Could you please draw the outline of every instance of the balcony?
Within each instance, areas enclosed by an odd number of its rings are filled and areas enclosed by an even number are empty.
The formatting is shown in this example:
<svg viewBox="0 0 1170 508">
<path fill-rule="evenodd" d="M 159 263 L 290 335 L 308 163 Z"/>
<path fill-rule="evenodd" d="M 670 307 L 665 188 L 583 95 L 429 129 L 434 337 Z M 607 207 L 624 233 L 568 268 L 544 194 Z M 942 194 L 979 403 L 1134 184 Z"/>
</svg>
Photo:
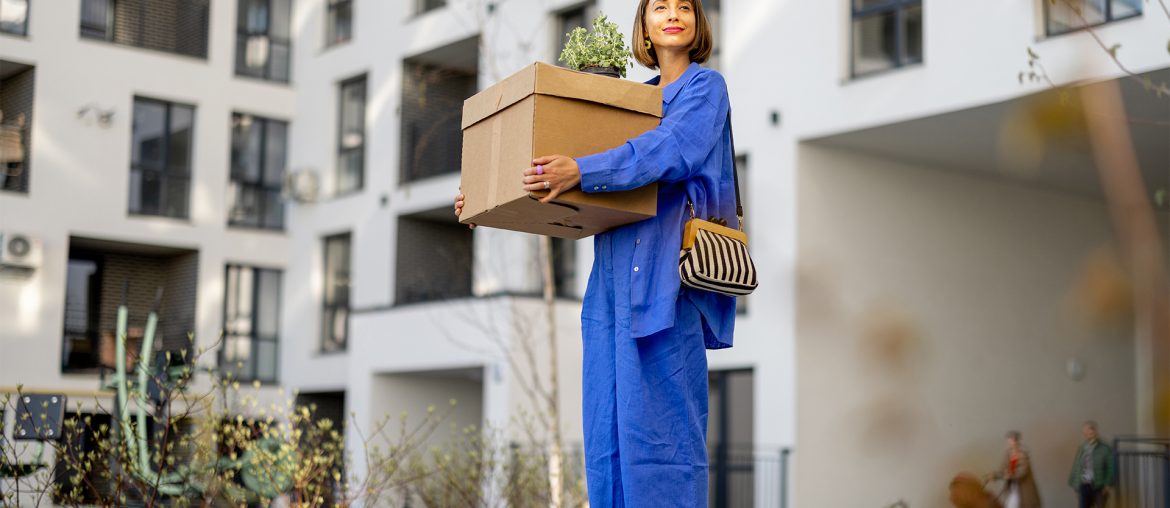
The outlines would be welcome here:
<svg viewBox="0 0 1170 508">
<path fill-rule="evenodd" d="M 109 41 L 117 44 L 207 59 L 209 20 L 209 0 L 82 0 L 80 34 L 83 38 Z"/>
<path fill-rule="evenodd" d="M 0 191 L 27 193 L 29 189 L 29 148 L 34 90 L 34 81 L 35 69 L 31 66 L 0 60 Z"/>
<path fill-rule="evenodd" d="M 471 38 L 407 59 L 404 63 L 404 77 L 402 103 L 401 154 L 401 181 L 410 182 L 446 174 L 457 173 L 461 163 L 462 133 L 460 125 L 463 101 L 476 93 L 478 74 L 478 38 Z"/>
</svg>

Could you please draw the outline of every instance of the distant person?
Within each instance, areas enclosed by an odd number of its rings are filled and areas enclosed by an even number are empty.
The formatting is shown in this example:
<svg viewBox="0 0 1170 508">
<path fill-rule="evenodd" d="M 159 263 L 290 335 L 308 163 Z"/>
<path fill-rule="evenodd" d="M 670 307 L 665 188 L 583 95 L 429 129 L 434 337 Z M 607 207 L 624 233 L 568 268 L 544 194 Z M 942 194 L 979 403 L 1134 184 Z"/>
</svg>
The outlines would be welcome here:
<svg viewBox="0 0 1170 508">
<path fill-rule="evenodd" d="M 990 474 L 991 478 L 1005 481 L 1004 486 L 999 496 L 1004 508 L 1041 508 L 1041 502 L 1038 490 L 1034 480 L 1029 453 L 1022 446 L 1020 442 L 1020 433 L 1016 431 L 1011 431 L 1006 434 L 1007 446 L 1002 463 L 998 470 Z"/>
<path fill-rule="evenodd" d="M 1103 508 L 1111 492 L 1116 469 L 1112 447 L 1099 440 L 1097 423 L 1093 421 L 1086 421 L 1082 427 L 1084 440 L 1078 450 L 1069 475 L 1068 483 L 1078 494 L 1079 508 Z"/>
</svg>

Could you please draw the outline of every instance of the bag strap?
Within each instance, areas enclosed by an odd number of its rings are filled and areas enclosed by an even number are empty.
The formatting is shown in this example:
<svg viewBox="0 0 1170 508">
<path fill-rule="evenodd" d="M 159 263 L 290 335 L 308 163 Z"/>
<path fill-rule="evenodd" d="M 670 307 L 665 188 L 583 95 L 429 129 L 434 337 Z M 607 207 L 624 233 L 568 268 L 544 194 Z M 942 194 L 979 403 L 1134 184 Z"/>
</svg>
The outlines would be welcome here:
<svg viewBox="0 0 1170 508">
<path fill-rule="evenodd" d="M 738 177 L 738 157 L 735 150 L 734 137 L 734 133 L 731 121 L 731 112 L 729 106 L 727 121 L 729 132 L 730 150 L 732 154 L 733 162 L 733 179 L 735 188 L 736 206 L 736 214 L 738 221 L 738 229 L 743 232 L 744 226 L 744 214 L 741 199 L 739 182 Z"/>
<path fill-rule="evenodd" d="M 727 122 L 729 132 L 730 150 L 732 154 L 733 162 L 733 178 L 735 190 L 736 204 L 736 215 L 738 222 L 738 230 L 743 232 L 744 216 L 741 200 L 738 176 L 738 163 L 734 145 L 734 134 L 731 122 L 731 112 L 729 107 Z M 688 198 L 687 203 L 690 213 L 692 219 L 696 218 L 692 201 Z"/>
</svg>

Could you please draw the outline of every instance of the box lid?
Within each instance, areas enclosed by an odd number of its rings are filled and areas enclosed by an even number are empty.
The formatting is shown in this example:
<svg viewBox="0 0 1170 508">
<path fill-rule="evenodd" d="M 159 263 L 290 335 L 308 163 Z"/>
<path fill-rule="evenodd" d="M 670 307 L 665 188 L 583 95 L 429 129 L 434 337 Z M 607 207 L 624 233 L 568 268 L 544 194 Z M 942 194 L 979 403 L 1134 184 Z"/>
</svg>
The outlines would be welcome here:
<svg viewBox="0 0 1170 508">
<path fill-rule="evenodd" d="M 484 119 L 533 94 L 549 95 L 598 103 L 659 117 L 662 113 L 661 92 L 655 87 L 632 81 L 580 72 L 538 62 L 490 87 L 465 101 L 461 128 L 465 129 Z"/>
</svg>

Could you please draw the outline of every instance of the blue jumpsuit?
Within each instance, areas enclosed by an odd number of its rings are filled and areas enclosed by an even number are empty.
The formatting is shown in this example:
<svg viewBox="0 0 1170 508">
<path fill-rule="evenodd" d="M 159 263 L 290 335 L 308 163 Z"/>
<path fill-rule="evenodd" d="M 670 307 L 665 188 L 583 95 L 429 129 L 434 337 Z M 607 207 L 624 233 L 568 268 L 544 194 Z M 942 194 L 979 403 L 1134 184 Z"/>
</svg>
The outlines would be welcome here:
<svg viewBox="0 0 1170 508">
<path fill-rule="evenodd" d="M 720 74 L 692 63 L 680 78 L 663 89 L 663 118 L 659 127 L 609 151 L 577 159 L 585 192 L 602 192 L 632 189 L 654 182 L 659 183 L 657 216 L 595 236 L 595 259 L 583 305 L 583 405 L 586 469 L 591 507 L 698 507 L 707 505 L 708 462 L 706 449 L 707 407 L 707 369 L 705 349 L 731 347 L 736 305 L 733 298 L 680 287 L 677 263 L 687 199 L 692 200 L 698 217 L 719 216 L 736 223 L 726 84 Z"/>
</svg>

